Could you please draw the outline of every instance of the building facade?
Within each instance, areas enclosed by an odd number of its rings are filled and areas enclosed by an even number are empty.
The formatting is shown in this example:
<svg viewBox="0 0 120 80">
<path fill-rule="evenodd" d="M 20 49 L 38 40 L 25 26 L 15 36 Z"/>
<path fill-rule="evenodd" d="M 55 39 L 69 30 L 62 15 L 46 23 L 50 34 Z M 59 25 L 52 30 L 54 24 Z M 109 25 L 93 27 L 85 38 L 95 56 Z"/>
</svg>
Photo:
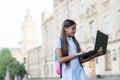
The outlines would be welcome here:
<svg viewBox="0 0 120 80">
<path fill-rule="evenodd" d="M 28 62 L 30 63 L 28 64 L 29 68 L 29 71 L 32 78 L 37 78 L 54 77 L 58 77 L 60 76 L 55 73 L 55 65 L 53 59 L 53 52 L 56 42 L 57 38 L 61 37 L 60 36 L 60 33 L 63 21 L 68 18 L 74 20 L 77 24 L 77 29 L 76 36 L 79 42 L 80 42 L 81 48 L 86 48 L 86 45 L 90 45 L 93 46 L 94 44 L 97 30 L 99 30 L 109 35 L 109 39 L 107 49 L 106 55 L 101 56 L 88 62 L 84 64 L 83 65 L 85 69 L 87 75 L 89 75 L 87 71 L 89 71 L 88 68 L 91 68 L 93 74 L 92 77 L 95 77 L 100 75 L 103 76 L 120 75 L 120 0 L 54 0 L 54 12 L 53 14 L 49 14 L 46 12 L 45 11 L 42 15 L 42 27 L 43 41 L 43 45 L 38 48 L 34 48 L 32 49 L 28 52 L 28 56 L 32 56 L 28 58 L 29 60 L 30 61 L 34 61 L 34 63 L 37 65 L 32 65 L 32 62 Z M 32 72 L 35 71 L 35 74 Z M 39 59 L 38 57 L 39 55 Z"/>
</svg>

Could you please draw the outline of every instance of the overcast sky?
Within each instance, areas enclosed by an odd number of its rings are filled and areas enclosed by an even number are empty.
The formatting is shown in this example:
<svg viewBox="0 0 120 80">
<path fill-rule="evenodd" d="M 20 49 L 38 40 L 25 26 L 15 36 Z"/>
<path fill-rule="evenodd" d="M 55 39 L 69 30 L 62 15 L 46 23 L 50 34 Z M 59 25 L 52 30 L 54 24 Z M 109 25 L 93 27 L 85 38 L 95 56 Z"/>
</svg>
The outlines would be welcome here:
<svg viewBox="0 0 120 80">
<path fill-rule="evenodd" d="M 23 20 L 24 22 L 24 17 L 26 14 L 28 6 L 29 6 L 30 12 L 31 15 L 36 27 L 36 32 L 37 32 L 36 34 L 37 38 L 36 36 L 38 43 L 38 45 L 41 44 L 41 34 L 40 30 L 41 24 L 41 12 L 46 9 L 47 10 L 50 12 L 53 12 L 53 0 L 0 0 L 0 47 L 20 47 L 19 41 L 21 41 L 21 27 Z"/>
</svg>

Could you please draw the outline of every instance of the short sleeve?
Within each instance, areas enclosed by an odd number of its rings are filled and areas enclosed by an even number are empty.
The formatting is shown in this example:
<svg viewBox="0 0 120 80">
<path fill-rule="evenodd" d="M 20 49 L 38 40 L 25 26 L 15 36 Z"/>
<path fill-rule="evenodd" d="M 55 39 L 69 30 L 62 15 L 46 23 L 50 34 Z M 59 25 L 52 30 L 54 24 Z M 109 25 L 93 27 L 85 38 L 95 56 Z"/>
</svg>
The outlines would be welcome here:
<svg viewBox="0 0 120 80">
<path fill-rule="evenodd" d="M 61 40 L 60 39 L 61 38 L 57 39 L 56 46 L 56 48 L 61 48 Z"/>
</svg>

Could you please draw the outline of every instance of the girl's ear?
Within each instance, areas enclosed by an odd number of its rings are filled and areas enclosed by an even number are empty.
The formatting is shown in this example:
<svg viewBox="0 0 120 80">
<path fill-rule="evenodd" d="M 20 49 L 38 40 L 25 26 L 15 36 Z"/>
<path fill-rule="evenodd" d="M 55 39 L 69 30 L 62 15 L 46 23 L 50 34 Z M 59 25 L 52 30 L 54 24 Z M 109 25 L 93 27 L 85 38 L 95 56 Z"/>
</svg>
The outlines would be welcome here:
<svg viewBox="0 0 120 80">
<path fill-rule="evenodd" d="M 65 33 L 67 30 L 66 26 L 64 29 Z"/>
</svg>

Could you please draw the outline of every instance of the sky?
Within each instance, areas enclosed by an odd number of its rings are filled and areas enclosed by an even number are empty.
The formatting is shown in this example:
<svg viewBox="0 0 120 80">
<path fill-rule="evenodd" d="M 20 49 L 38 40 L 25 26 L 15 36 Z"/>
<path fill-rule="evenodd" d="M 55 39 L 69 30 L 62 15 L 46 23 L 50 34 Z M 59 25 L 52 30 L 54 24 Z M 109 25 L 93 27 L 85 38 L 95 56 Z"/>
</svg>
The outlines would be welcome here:
<svg viewBox="0 0 120 80">
<path fill-rule="evenodd" d="M 27 10 L 29 7 L 30 13 L 31 17 L 32 15 L 32 20 L 34 21 L 36 29 L 36 35 L 37 45 L 41 45 L 42 43 L 41 26 L 41 12 L 44 12 L 42 11 L 47 10 L 52 13 L 53 11 L 53 0 L 0 0 L 0 48 L 6 47 L 11 48 L 18 48 L 22 46 L 18 43 L 21 41 L 21 30 L 22 22 L 24 21 Z"/>
</svg>

